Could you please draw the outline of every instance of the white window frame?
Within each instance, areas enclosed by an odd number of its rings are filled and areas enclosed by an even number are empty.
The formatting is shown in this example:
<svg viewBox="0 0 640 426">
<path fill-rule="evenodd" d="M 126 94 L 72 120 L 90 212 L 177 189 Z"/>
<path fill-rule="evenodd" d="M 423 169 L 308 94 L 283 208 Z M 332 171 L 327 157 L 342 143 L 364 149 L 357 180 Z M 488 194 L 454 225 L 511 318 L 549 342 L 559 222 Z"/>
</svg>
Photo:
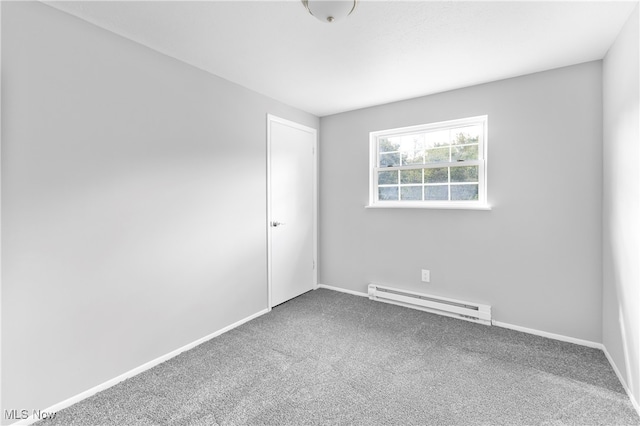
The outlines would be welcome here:
<svg viewBox="0 0 640 426">
<path fill-rule="evenodd" d="M 367 208 L 432 208 L 490 210 L 487 200 L 487 150 L 488 116 L 484 115 L 421 125 L 371 132 L 370 136 L 369 201 Z M 478 200 L 462 200 L 432 201 L 418 200 L 414 201 L 390 200 L 378 200 L 378 171 L 407 170 L 429 168 L 437 168 L 461 166 L 460 162 L 443 162 L 378 168 L 379 160 L 378 142 L 381 138 L 445 130 L 469 125 L 482 125 L 482 131 L 479 138 L 478 147 L 478 160 L 464 160 L 464 166 L 478 166 Z M 452 182 L 448 182 L 449 189 Z"/>
</svg>

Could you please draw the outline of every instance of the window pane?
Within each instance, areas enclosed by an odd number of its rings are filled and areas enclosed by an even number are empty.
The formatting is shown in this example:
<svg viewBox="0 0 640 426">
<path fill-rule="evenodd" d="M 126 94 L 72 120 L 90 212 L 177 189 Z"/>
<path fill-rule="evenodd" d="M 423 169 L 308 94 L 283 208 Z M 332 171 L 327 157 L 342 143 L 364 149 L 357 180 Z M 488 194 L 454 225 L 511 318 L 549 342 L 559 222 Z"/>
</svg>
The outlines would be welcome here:
<svg viewBox="0 0 640 426">
<path fill-rule="evenodd" d="M 396 137 L 389 138 L 379 138 L 379 148 L 378 152 L 380 153 L 398 151 L 400 148 L 400 138 Z"/>
<path fill-rule="evenodd" d="M 402 165 L 424 164 L 424 154 L 425 154 L 423 150 L 419 151 L 412 151 L 402 152 Z"/>
<path fill-rule="evenodd" d="M 404 200 L 422 200 L 422 186 L 404 186 L 406 187 L 401 187 L 401 199 Z"/>
<path fill-rule="evenodd" d="M 425 155 L 425 162 L 428 163 L 442 162 L 446 162 L 450 161 L 449 152 L 450 151 L 449 146 L 445 148 L 441 148 L 431 149 L 426 150 Z"/>
<path fill-rule="evenodd" d="M 439 185 L 435 186 L 424 186 L 424 194 L 425 200 L 448 200 L 448 185 Z"/>
<path fill-rule="evenodd" d="M 394 170 L 395 171 L 383 171 L 378 173 L 378 183 L 379 185 L 386 184 L 398 184 L 398 171 Z"/>
<path fill-rule="evenodd" d="M 478 185 L 451 185 L 451 200 L 478 200 Z"/>
<path fill-rule="evenodd" d="M 378 190 L 379 194 L 378 198 L 380 199 L 378 200 L 398 200 L 398 187 L 379 187 Z"/>
<path fill-rule="evenodd" d="M 477 160 L 478 158 L 478 145 L 468 145 L 466 146 L 456 146 L 452 147 L 452 161 Z"/>
<path fill-rule="evenodd" d="M 400 170 L 401 176 L 400 175 L 401 183 L 406 184 L 413 183 L 417 183 L 422 184 L 422 169 L 416 169 L 412 170 Z"/>
<path fill-rule="evenodd" d="M 452 144 L 469 144 L 473 143 L 477 144 L 479 142 L 479 138 L 482 131 L 482 126 L 478 125 L 471 126 L 467 126 L 451 130 Z"/>
<path fill-rule="evenodd" d="M 417 135 L 406 135 L 401 138 L 401 147 L 400 147 L 402 158 L 402 165 L 419 164 L 424 164 L 424 135 L 419 134 Z"/>
<path fill-rule="evenodd" d="M 445 168 L 434 168 L 424 169 L 424 183 L 444 183 L 448 182 L 448 168 L 444 167 Z"/>
<path fill-rule="evenodd" d="M 388 207 L 405 206 L 433 207 L 443 205 L 452 205 L 463 208 L 475 206 L 479 200 L 485 202 L 486 180 L 486 165 L 483 159 L 487 126 L 486 116 L 478 116 L 402 128 L 377 131 L 369 133 L 374 143 L 371 154 L 370 175 L 370 188 L 373 192 L 371 202 L 374 206 L 378 202 Z"/>
<path fill-rule="evenodd" d="M 442 130 L 440 131 L 430 132 L 425 134 L 425 147 L 430 148 L 446 146 L 450 145 L 450 135 L 449 130 Z"/>
<path fill-rule="evenodd" d="M 400 153 L 391 153 L 389 154 L 380 154 L 380 167 L 386 167 L 399 166 L 400 164 Z"/>
<path fill-rule="evenodd" d="M 466 166 L 462 167 L 451 167 L 451 182 L 478 182 L 478 166 Z"/>
</svg>

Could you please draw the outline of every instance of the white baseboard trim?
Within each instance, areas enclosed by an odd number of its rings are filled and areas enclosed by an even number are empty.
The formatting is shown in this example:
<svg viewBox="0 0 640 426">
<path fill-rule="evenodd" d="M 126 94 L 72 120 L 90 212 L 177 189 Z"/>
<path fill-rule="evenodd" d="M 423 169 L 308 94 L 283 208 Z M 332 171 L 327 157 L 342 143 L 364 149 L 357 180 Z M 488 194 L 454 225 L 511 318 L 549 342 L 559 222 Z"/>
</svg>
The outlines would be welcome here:
<svg viewBox="0 0 640 426">
<path fill-rule="evenodd" d="M 628 396 L 634 408 L 640 417 L 640 405 L 636 399 L 635 399 L 633 394 L 627 384 L 625 379 L 621 373 L 607 349 L 604 345 L 602 349 L 606 357 L 619 380 Z"/>
<path fill-rule="evenodd" d="M 323 284 L 319 284 L 318 283 L 317 288 L 322 288 L 330 290 L 349 294 L 364 297 L 368 297 L 367 293 L 350 290 L 338 287 L 331 286 Z"/>
<path fill-rule="evenodd" d="M 538 330 L 515 325 L 498 321 L 492 320 L 492 324 L 496 326 L 539 336 L 544 337 L 555 340 L 566 342 L 597 349 L 603 349 L 603 345 L 600 343 L 590 341 L 571 337 Z"/>
<path fill-rule="evenodd" d="M 224 333 L 233 329 L 268 312 L 271 309 L 265 309 L 210 334 L 175 350 L 159 357 L 135 368 L 105 382 L 43 410 L 39 411 L 43 413 L 55 413 L 85 399 L 113 386 L 127 379 L 135 376 L 160 364 L 180 354 Z M 29 418 L 21 420 L 12 424 L 12 426 L 23 425 L 29 425 L 39 420 L 41 420 L 31 415 Z"/>
</svg>

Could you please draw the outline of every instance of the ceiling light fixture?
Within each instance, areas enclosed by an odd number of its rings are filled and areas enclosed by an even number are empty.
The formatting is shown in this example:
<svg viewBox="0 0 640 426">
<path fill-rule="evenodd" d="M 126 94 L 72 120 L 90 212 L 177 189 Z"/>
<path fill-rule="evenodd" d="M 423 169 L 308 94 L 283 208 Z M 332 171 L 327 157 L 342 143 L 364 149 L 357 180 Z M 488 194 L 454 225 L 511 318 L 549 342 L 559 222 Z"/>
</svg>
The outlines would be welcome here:
<svg viewBox="0 0 640 426">
<path fill-rule="evenodd" d="M 332 23 L 338 21 L 347 17 L 355 10 L 358 0 L 301 0 L 303 4 L 310 14 L 325 23 Z"/>
</svg>

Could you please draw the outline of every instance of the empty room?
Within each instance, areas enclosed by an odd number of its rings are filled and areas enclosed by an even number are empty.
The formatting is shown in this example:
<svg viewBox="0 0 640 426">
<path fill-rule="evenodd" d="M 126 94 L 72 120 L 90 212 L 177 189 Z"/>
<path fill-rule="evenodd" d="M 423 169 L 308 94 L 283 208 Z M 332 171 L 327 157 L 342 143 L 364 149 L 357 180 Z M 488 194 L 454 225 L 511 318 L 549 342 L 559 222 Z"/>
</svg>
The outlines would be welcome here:
<svg viewBox="0 0 640 426">
<path fill-rule="evenodd" d="M 458 1 L 296 0 L 268 1 L 26 1 L 0 1 L 1 273 L 0 302 L 0 425 L 41 425 L 640 425 L 640 6 L 638 1 Z"/>
</svg>

